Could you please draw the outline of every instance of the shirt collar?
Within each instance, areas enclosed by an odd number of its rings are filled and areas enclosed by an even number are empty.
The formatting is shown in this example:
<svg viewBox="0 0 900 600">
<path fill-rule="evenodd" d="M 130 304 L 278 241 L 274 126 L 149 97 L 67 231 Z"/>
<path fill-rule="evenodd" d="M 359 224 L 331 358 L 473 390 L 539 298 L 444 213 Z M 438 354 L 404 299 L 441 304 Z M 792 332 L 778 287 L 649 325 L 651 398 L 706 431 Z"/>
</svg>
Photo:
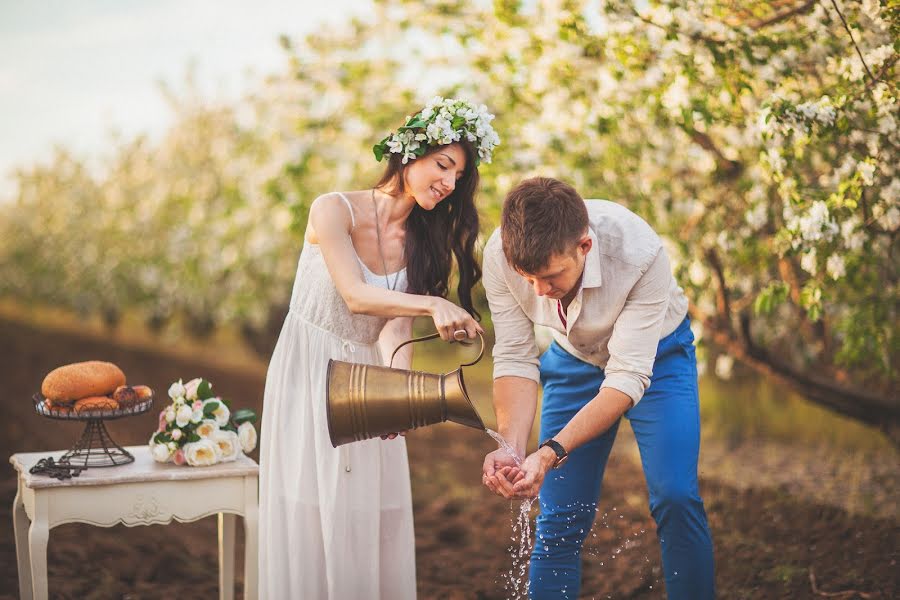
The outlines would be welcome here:
<svg viewBox="0 0 900 600">
<path fill-rule="evenodd" d="M 592 242 L 592 246 L 586 257 L 582 281 L 582 288 L 593 288 L 600 287 L 602 282 L 601 271 L 601 265 L 598 238 L 590 227 L 588 232 Z"/>
</svg>

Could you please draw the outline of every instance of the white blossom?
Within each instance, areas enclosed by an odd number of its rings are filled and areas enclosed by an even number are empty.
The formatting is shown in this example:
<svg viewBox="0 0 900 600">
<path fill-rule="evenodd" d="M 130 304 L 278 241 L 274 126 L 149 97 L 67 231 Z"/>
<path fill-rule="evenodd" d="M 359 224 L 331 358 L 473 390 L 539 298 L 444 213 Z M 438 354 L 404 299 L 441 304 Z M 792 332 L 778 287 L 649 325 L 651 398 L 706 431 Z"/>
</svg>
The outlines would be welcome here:
<svg viewBox="0 0 900 600">
<path fill-rule="evenodd" d="M 829 276 L 836 280 L 846 276 L 846 271 L 844 259 L 839 254 L 831 254 L 826 262 L 826 270 Z"/>
<path fill-rule="evenodd" d="M 730 355 L 724 354 L 720 354 L 717 358 L 715 364 L 715 372 L 718 377 L 723 380 L 730 380 L 732 376 L 733 372 L 734 359 Z"/>
<path fill-rule="evenodd" d="M 805 252 L 801 258 L 801 268 L 812 275 L 816 275 L 817 271 L 817 253 L 815 247 Z"/>
</svg>

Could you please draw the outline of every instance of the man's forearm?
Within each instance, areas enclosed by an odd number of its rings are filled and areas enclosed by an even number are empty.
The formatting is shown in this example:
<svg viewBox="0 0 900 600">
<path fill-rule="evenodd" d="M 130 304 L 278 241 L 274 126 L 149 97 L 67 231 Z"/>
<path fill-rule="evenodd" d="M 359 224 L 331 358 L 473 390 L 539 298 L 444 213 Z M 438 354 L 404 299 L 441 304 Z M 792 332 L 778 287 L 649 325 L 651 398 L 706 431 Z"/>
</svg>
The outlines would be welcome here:
<svg viewBox="0 0 900 600">
<path fill-rule="evenodd" d="M 632 400 L 627 394 L 610 387 L 603 388 L 589 403 L 582 407 L 563 429 L 554 438 L 569 452 L 604 433 L 632 406 Z"/>
<path fill-rule="evenodd" d="M 498 427 L 498 431 L 512 447 L 522 454 L 524 454 L 535 416 L 537 400 L 537 383 L 530 379 L 512 376 L 506 376 L 495 379 L 493 383 L 493 401 Z"/>
</svg>

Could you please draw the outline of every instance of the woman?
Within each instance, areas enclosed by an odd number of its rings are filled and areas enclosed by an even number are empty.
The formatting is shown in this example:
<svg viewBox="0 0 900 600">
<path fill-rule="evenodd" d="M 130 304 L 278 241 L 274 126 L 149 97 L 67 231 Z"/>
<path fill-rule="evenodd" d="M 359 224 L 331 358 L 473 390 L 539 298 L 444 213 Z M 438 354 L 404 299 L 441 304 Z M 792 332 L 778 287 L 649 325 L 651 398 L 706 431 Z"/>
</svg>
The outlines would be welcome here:
<svg viewBox="0 0 900 600">
<path fill-rule="evenodd" d="M 333 448 L 329 439 L 325 409 L 326 364 L 330 358 L 358 363 L 383 364 L 385 340 L 408 337 L 413 316 L 430 316 L 444 341 L 472 338 L 483 330 L 476 320 L 470 290 L 482 274 L 473 254 L 479 224 L 473 198 L 478 182 L 478 161 L 489 159 L 498 139 L 485 108 L 464 101 L 435 98 L 396 132 L 374 147 L 376 158 L 389 157 L 385 173 L 373 189 L 322 195 L 312 204 L 288 314 L 270 364 L 266 382 L 262 429 L 260 497 L 260 597 L 272 600 L 290 599 L 333 600 L 416 598 L 414 543 L 408 464 L 404 439 L 370 440 Z M 458 266 L 460 307 L 446 300 L 452 259 Z M 408 367 L 411 356 L 407 352 L 394 366 Z"/>
</svg>

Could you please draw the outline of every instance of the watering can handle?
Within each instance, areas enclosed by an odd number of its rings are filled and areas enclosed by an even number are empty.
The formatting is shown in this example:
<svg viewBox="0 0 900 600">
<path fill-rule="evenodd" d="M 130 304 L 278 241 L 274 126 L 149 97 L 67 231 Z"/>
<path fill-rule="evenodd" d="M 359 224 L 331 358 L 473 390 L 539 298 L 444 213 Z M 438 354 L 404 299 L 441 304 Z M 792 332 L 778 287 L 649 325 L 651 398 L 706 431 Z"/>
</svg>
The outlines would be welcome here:
<svg viewBox="0 0 900 600">
<path fill-rule="evenodd" d="M 395 348 L 391 356 L 389 367 L 392 367 L 393 361 L 396 354 L 402 347 L 411 343 L 430 340 L 439 337 L 440 333 L 434 333 L 429 335 L 411 339 L 404 342 Z M 467 363 L 461 364 L 460 367 L 471 366 L 480 361 L 484 353 L 484 341 L 482 333 L 478 333 L 481 344 L 480 352 L 475 360 Z"/>
</svg>

